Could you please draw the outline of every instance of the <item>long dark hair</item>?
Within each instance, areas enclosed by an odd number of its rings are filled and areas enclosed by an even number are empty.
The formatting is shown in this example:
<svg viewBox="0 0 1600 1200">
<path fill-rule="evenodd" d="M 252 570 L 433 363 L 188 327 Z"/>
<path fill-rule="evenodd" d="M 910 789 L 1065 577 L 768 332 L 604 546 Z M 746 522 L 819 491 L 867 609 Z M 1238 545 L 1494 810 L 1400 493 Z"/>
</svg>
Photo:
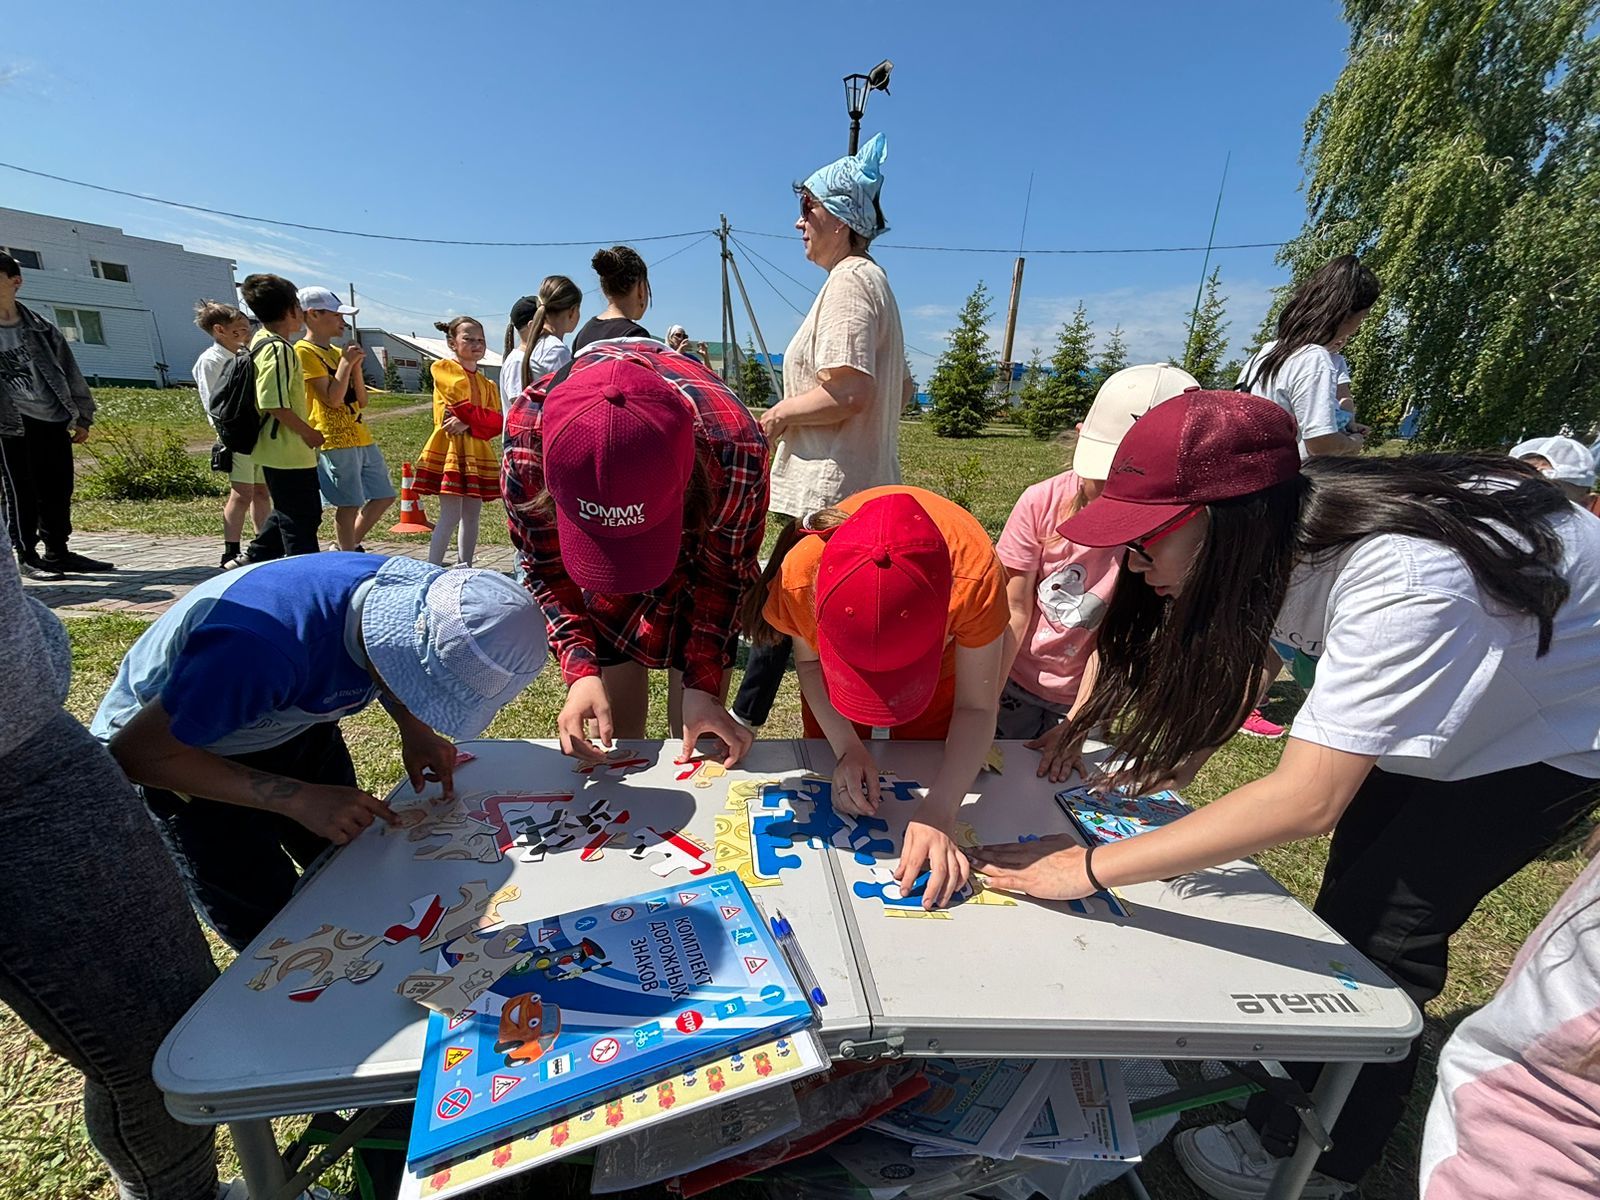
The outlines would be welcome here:
<svg viewBox="0 0 1600 1200">
<path fill-rule="evenodd" d="M 1308 345 L 1326 345 L 1333 340 L 1340 326 L 1353 315 L 1371 308 L 1381 294 L 1381 284 L 1373 272 L 1354 255 L 1343 255 L 1330 260 L 1299 285 L 1279 316 L 1276 328 L 1276 343 L 1261 358 L 1244 381 L 1246 390 L 1255 382 L 1270 381 L 1292 354 Z"/>
<path fill-rule="evenodd" d="M 1263 491 L 1209 505 L 1210 527 L 1178 597 L 1162 598 L 1123 565 L 1098 638 L 1099 670 L 1092 693 L 1064 736 L 1079 740 L 1095 728 L 1112 729 L 1110 739 L 1124 762 L 1127 786 L 1148 787 L 1169 776 L 1189 754 L 1227 742 L 1253 705 L 1261 668 L 1276 661 L 1269 639 L 1295 564 L 1323 562 L 1359 540 L 1381 534 L 1403 534 L 1436 542 L 1461 555 L 1486 597 L 1538 621 L 1538 656 L 1548 652 L 1555 614 L 1571 590 L 1559 571 L 1562 547 L 1549 522 L 1571 508 L 1558 489 L 1525 465 L 1502 457 L 1421 455 L 1398 459 L 1314 458 L 1303 464 L 1302 474 Z"/>
</svg>

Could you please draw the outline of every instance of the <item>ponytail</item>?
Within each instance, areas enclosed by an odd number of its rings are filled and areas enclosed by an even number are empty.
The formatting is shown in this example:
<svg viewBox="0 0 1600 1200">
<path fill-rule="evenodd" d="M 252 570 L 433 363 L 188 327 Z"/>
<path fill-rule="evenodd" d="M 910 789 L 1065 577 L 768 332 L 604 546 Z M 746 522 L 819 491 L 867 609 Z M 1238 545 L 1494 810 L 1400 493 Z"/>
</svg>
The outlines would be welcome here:
<svg viewBox="0 0 1600 1200">
<path fill-rule="evenodd" d="M 772 646 L 780 643 L 784 635 L 769 624 L 765 617 L 765 605 L 773 584 L 780 576 L 784 560 L 806 534 L 825 534 L 841 525 L 852 515 L 835 506 L 817 511 L 801 521 L 790 519 L 780 533 L 759 579 L 746 589 L 740 608 L 740 628 L 754 646 Z"/>
<path fill-rule="evenodd" d="M 532 353 L 539 340 L 546 334 L 550 314 L 574 308 L 582 302 L 582 292 L 571 279 L 563 275 L 552 275 L 543 280 L 536 296 L 537 308 L 527 324 L 523 340 L 524 353 L 520 377 L 520 389 L 525 392 L 533 381 L 531 370 Z M 511 332 L 508 327 L 507 348 L 508 354 L 511 346 Z"/>
<path fill-rule="evenodd" d="M 509 357 L 513 350 L 515 343 L 516 328 L 512 322 L 508 321 L 505 332 L 504 341 L 503 357 Z"/>
</svg>

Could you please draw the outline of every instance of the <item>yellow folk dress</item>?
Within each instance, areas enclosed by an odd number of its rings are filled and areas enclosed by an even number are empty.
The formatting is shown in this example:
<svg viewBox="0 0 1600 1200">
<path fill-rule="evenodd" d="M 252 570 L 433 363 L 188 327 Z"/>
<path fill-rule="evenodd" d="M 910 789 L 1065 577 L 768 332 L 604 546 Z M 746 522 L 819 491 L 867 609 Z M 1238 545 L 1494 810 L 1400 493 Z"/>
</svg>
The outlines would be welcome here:
<svg viewBox="0 0 1600 1200">
<path fill-rule="evenodd" d="M 464 434 L 453 435 L 446 432 L 442 422 L 452 406 L 468 403 L 496 413 L 502 412 L 497 386 L 479 372 L 467 372 L 457 361 L 446 359 L 435 360 L 430 367 L 434 387 L 433 402 L 434 429 L 419 455 L 415 468 L 415 488 L 424 495 L 455 495 L 491 501 L 500 498 L 500 461 L 492 440 Z"/>
</svg>

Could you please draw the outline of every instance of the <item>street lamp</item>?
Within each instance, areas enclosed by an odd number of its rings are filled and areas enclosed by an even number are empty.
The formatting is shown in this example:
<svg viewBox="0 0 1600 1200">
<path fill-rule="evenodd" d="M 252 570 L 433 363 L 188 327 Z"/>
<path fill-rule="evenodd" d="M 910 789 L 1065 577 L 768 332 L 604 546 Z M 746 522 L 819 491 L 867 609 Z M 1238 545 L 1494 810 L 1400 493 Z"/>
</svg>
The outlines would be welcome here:
<svg viewBox="0 0 1600 1200">
<path fill-rule="evenodd" d="M 864 114 L 868 96 L 871 90 L 880 90 L 889 95 L 889 82 L 893 64 L 885 59 L 866 74 L 853 73 L 844 77 L 847 111 L 851 121 L 848 153 L 853 155 L 858 151 L 861 120 Z"/>
</svg>

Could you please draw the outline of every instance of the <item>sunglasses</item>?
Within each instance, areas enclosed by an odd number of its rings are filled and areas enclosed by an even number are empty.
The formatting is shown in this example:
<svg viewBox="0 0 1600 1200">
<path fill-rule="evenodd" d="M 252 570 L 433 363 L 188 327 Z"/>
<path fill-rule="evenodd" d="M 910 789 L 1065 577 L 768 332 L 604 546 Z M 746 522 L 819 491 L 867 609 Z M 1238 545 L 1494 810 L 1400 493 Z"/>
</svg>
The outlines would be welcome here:
<svg viewBox="0 0 1600 1200">
<path fill-rule="evenodd" d="M 1141 539 L 1130 539 L 1123 544 L 1130 550 L 1135 553 L 1147 564 L 1153 564 L 1153 560 L 1147 548 L 1179 529 L 1190 523 L 1204 511 L 1204 506 L 1195 506 L 1175 518 L 1168 524 Z"/>
<path fill-rule="evenodd" d="M 812 213 L 821 209 L 822 205 L 809 195 L 802 193 L 799 198 L 800 207 L 800 211 L 802 218 L 809 217 Z"/>
</svg>

